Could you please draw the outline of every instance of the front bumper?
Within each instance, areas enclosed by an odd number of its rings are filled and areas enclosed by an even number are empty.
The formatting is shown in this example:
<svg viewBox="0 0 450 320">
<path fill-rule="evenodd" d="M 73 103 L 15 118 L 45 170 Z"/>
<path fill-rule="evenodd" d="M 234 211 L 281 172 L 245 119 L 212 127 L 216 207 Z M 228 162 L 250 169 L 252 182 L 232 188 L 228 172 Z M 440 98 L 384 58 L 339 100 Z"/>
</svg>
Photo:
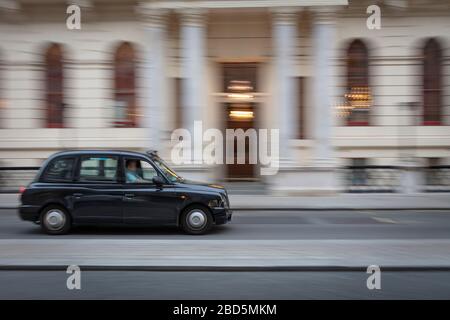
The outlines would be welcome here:
<svg viewBox="0 0 450 320">
<path fill-rule="evenodd" d="M 222 208 L 211 208 L 213 215 L 214 221 L 216 225 L 225 224 L 231 221 L 232 215 L 232 210 L 228 208 L 224 208 L 220 207 Z"/>
</svg>

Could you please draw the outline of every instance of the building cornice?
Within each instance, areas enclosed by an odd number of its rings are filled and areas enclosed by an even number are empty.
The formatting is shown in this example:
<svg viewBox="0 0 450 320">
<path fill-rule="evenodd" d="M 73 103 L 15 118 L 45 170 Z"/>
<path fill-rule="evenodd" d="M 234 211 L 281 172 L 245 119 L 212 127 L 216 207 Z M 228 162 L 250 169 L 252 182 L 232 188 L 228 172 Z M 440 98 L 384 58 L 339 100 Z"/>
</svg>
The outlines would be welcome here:
<svg viewBox="0 0 450 320">
<path fill-rule="evenodd" d="M 331 6 L 348 5 L 348 0 L 269 0 L 247 0 L 243 1 L 233 0 L 181 0 L 177 1 L 163 0 L 148 1 L 145 5 L 151 8 L 160 9 L 188 9 L 186 8 L 195 9 L 221 9 L 244 8 L 269 8 L 292 7 L 325 6 Z"/>
<path fill-rule="evenodd" d="M 166 22 L 167 24 L 167 19 L 169 12 L 167 9 L 157 8 L 159 9 L 148 7 L 146 4 L 148 3 L 139 3 L 135 8 L 135 12 L 141 22 L 148 27 L 152 27 L 165 28 Z"/>
<path fill-rule="evenodd" d="M 281 24 L 285 25 L 296 24 L 298 19 L 298 9 L 285 7 L 286 8 L 275 8 L 271 10 L 273 18 L 274 23 L 279 25 Z"/>
<path fill-rule="evenodd" d="M 18 0 L 0 0 L 0 21 L 4 21 L 10 23 L 16 23 L 21 21 L 25 19 L 24 18 L 21 5 Z"/>
<path fill-rule="evenodd" d="M 208 11 L 204 9 L 187 9 L 183 10 L 179 10 L 179 12 L 181 19 L 181 23 L 184 25 L 199 26 L 203 26 L 205 22 L 205 13 Z"/>
</svg>

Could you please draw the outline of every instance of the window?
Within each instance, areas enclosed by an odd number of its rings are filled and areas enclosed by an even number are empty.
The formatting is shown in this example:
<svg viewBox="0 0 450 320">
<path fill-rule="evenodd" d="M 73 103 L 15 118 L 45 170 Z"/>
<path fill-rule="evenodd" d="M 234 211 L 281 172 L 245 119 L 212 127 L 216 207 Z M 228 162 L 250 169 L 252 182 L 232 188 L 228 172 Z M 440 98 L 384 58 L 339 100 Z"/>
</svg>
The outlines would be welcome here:
<svg viewBox="0 0 450 320">
<path fill-rule="evenodd" d="M 46 127 L 51 128 L 62 128 L 63 126 L 64 103 L 63 98 L 64 79 L 63 72 L 63 58 L 61 44 L 53 43 L 48 48 L 45 54 L 46 85 Z"/>
<path fill-rule="evenodd" d="M 115 117 L 114 126 L 119 127 L 136 127 L 136 121 L 135 72 L 135 54 L 132 45 L 128 42 L 123 42 L 117 49 L 115 53 L 115 112 Z"/>
<path fill-rule="evenodd" d="M 442 88 L 442 53 L 440 45 L 436 39 L 433 38 L 426 41 L 423 51 L 423 121 L 424 125 L 440 125 L 441 123 Z"/>
<path fill-rule="evenodd" d="M 2 79 L 3 73 L 3 63 L 1 53 L 0 55 L 0 130 L 2 127 L 2 122 L 3 110 L 5 106 L 5 101 L 1 98 L 3 98 L 2 92 L 3 94 L 3 77 Z"/>
<path fill-rule="evenodd" d="M 80 173 L 79 180 L 82 181 L 111 182 L 115 182 L 117 175 L 117 166 L 118 162 L 117 157 L 107 156 L 95 156 L 91 157 L 82 157 L 81 162 L 80 169 Z"/>
<path fill-rule="evenodd" d="M 241 93 L 258 92 L 257 71 L 258 63 L 223 63 L 223 92 L 232 93 Z"/>
<path fill-rule="evenodd" d="M 359 126 L 368 125 L 369 123 L 369 108 L 371 105 L 372 100 L 369 85 L 369 56 L 367 47 L 363 41 L 357 38 L 356 40 L 352 41 L 347 50 L 347 83 L 345 97 L 345 102 L 348 111 L 347 118 L 347 125 Z"/>
<path fill-rule="evenodd" d="M 175 106 L 174 110 L 175 114 L 175 129 L 182 128 L 183 126 L 183 116 L 182 101 L 181 97 L 182 91 L 182 79 L 180 78 L 176 78 L 174 79 L 175 87 Z"/>
<path fill-rule="evenodd" d="M 306 121 L 305 116 L 306 118 L 305 101 L 305 77 L 298 77 L 297 79 L 298 91 L 298 119 L 299 117 L 298 124 L 298 139 L 306 139 L 305 131 Z"/>
<path fill-rule="evenodd" d="M 125 177 L 127 183 L 153 183 L 153 178 L 159 175 L 156 170 L 149 162 L 139 159 L 125 159 Z"/>
<path fill-rule="evenodd" d="M 64 158 L 58 158 L 52 161 L 47 167 L 43 176 L 43 180 L 46 181 L 64 182 L 68 182 L 72 181 L 73 177 L 73 173 L 75 158 L 71 157 Z"/>
</svg>

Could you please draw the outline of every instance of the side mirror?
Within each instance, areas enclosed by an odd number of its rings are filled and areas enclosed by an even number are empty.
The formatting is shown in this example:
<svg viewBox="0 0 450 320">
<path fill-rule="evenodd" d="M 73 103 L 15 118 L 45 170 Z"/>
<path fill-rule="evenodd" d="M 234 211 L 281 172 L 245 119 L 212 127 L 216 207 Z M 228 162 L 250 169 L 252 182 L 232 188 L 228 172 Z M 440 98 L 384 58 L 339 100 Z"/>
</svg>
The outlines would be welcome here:
<svg viewBox="0 0 450 320">
<path fill-rule="evenodd" d="M 158 187 L 162 187 L 163 184 L 164 186 L 164 179 L 162 177 L 158 176 L 154 176 L 152 180 L 154 184 L 158 186 Z"/>
</svg>

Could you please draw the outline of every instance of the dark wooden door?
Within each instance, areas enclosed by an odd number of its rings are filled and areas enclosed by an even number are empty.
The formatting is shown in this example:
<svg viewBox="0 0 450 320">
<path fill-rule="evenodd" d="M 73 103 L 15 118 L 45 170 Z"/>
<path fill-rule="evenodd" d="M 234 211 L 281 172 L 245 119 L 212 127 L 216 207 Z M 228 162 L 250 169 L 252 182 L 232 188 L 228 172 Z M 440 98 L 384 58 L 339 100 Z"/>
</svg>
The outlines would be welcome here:
<svg viewBox="0 0 450 320">
<path fill-rule="evenodd" d="M 255 120 L 254 115 L 254 103 L 227 103 L 225 108 L 227 111 L 227 129 L 241 129 L 245 132 L 249 129 L 253 129 Z M 250 138 L 245 137 L 245 164 L 238 164 L 238 157 L 239 153 L 238 148 L 238 143 L 243 143 L 234 138 L 234 160 L 232 164 L 227 164 L 227 177 L 230 179 L 242 180 L 254 178 L 255 164 L 251 164 L 249 156 L 250 147 Z M 257 141 L 252 142 L 257 144 Z"/>
</svg>

